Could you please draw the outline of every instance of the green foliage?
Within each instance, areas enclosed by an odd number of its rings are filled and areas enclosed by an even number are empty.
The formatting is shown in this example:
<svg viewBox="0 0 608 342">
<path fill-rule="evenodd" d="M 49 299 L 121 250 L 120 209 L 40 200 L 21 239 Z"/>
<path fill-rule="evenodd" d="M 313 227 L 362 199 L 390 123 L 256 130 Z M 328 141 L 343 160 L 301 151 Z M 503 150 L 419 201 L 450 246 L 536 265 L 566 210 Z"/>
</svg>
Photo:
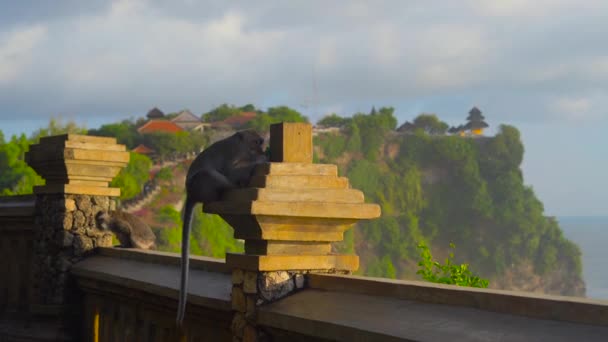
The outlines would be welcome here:
<svg viewBox="0 0 608 342">
<path fill-rule="evenodd" d="M 240 114 L 243 110 L 235 106 L 226 104 L 223 104 L 202 115 L 202 121 L 208 122 L 221 121 L 233 116 Z"/>
<path fill-rule="evenodd" d="M 429 134 L 435 135 L 440 134 L 445 134 L 450 125 L 440 120 L 435 114 L 431 114 L 423 113 L 416 117 L 413 123 L 416 129 L 420 129 Z"/>
<path fill-rule="evenodd" d="M 114 137 L 116 138 L 118 143 L 126 145 L 128 149 L 133 149 L 143 141 L 142 137 L 137 130 L 136 124 L 129 120 L 123 120 L 122 122 L 103 125 L 98 129 L 92 129 L 88 131 L 89 135 L 97 136 Z"/>
<path fill-rule="evenodd" d="M 261 132 L 268 131 L 271 124 L 282 122 L 308 122 L 308 118 L 302 115 L 302 114 L 295 110 L 286 106 L 270 107 L 266 113 L 260 112 L 258 114 L 255 118 L 247 123 L 245 127 L 253 129 Z"/>
<path fill-rule="evenodd" d="M 574 244 L 564 238 L 557 222 L 543 215 L 544 208 L 530 187 L 524 185 L 520 167 L 524 152 L 519 133 L 515 127 L 503 125 L 495 138 L 465 138 L 457 136 L 429 135 L 428 131 L 418 130 L 413 134 L 393 136 L 386 135 L 396 124 L 391 109 L 380 109 L 374 114 L 356 114 L 339 138 L 320 135 L 314 142 L 321 150 L 319 162 L 340 162 L 339 166 L 344 169 L 353 187 L 363 191 L 367 201 L 380 204 L 383 216 L 379 219 L 358 223 L 354 243 L 362 257 L 363 270 L 366 275 L 381 274 L 380 259 L 374 259 L 369 255 L 389 256 L 397 274 L 405 276 L 409 271 L 408 266 L 419 256 L 415 241 L 430 241 L 447 244 L 450 240 L 460 245 L 459 254 L 470 262 L 472 267 L 489 276 L 500 275 L 508 266 L 529 261 L 535 266 L 535 272 L 540 275 L 559 270 L 563 275 L 575 278 L 581 276 L 580 252 Z M 380 158 L 381 147 L 385 144 L 398 147 L 397 153 L 391 158 Z M 341 158 L 341 150 L 349 154 L 349 158 Z M 338 247 L 346 249 L 348 244 Z"/>
<path fill-rule="evenodd" d="M 171 133 L 157 132 L 143 135 L 143 140 L 144 144 L 155 150 L 162 159 L 166 158 L 176 153 L 198 152 L 206 142 L 206 138 L 199 132 L 190 132 L 182 131 L 184 132 Z"/>
<path fill-rule="evenodd" d="M 33 191 L 33 186 L 44 184 L 44 180 L 30 167 L 25 162 L 25 152 L 29 150 L 30 142 L 23 133 L 20 137 L 13 136 L 10 141 L 5 142 L 0 130 L 0 171 L 0 195 L 12 195 L 31 194 Z"/>
<path fill-rule="evenodd" d="M 346 139 L 343 135 L 331 134 L 323 134 L 315 138 L 315 144 L 319 146 L 323 149 L 325 157 L 328 162 L 334 160 L 339 157 L 344 153 L 346 144 Z"/>
<path fill-rule="evenodd" d="M 29 139 L 23 133 L 19 136 L 12 136 L 8 143 L 5 139 L 4 135 L 0 132 L 0 172 L 0 195 L 9 195 L 32 194 L 34 186 L 44 184 L 44 180 L 31 168 L 25 162 L 25 154 L 29 149 L 29 145 L 36 143 L 42 137 L 69 133 L 74 134 L 86 134 L 86 129 L 77 125 L 74 121 L 69 121 L 64 124 L 61 118 L 56 119 L 52 117 L 47 127 L 41 128 L 34 132 Z"/>
<path fill-rule="evenodd" d="M 417 247 L 421 249 L 420 254 L 421 259 L 418 263 L 419 269 L 416 273 L 422 276 L 422 278 L 429 282 L 481 288 L 487 288 L 489 284 L 488 280 L 478 277 L 471 272 L 468 264 L 455 264 L 453 260 L 455 255 L 451 251 L 443 264 L 434 260 L 428 246 L 424 243 L 420 243 Z M 456 246 L 450 242 L 450 246 L 453 250 Z"/>
<path fill-rule="evenodd" d="M 156 175 L 156 178 L 160 180 L 168 181 L 172 179 L 173 178 L 173 174 L 171 168 L 167 167 L 163 167 L 165 168 L 161 168 Z"/>
<path fill-rule="evenodd" d="M 395 110 L 391 107 L 382 107 L 377 113 L 368 115 L 360 113 L 354 115 L 349 125 L 348 130 L 349 134 L 354 141 L 348 143 L 348 151 L 354 151 L 359 144 L 366 159 L 373 161 L 377 160 L 379 154 L 379 150 L 384 141 L 386 133 L 396 128 L 397 121 L 393 114 Z"/>
<path fill-rule="evenodd" d="M 236 240 L 232 237 L 233 231 L 231 227 L 217 215 L 204 214 L 197 205 L 194 210 L 190 240 L 190 250 L 192 255 L 202 255 L 220 258 L 224 258 L 226 252 L 244 252 L 244 247 L 243 243 Z M 181 246 L 182 223 L 180 214 L 171 206 L 163 207 L 155 219 L 164 225 L 158 230 L 158 242 L 159 250 L 174 252 L 180 252 Z"/>
<path fill-rule="evenodd" d="M 369 263 L 366 273 L 367 276 L 376 277 L 382 277 L 394 279 L 396 278 L 396 271 L 391 259 L 387 254 L 381 260 L 373 256 L 372 259 Z"/>
<path fill-rule="evenodd" d="M 59 118 L 51 118 L 47 127 L 41 128 L 33 132 L 30 139 L 33 143 L 37 143 L 40 137 L 44 137 L 63 134 L 69 133 L 70 134 L 87 134 L 87 128 L 78 126 L 75 122 L 70 120 L 64 124 L 60 116 Z"/>
<path fill-rule="evenodd" d="M 343 127 L 347 125 L 352 120 L 349 118 L 345 118 L 341 117 L 334 113 L 331 114 L 326 116 L 319 121 L 318 120 L 317 125 L 325 127 Z"/>
<path fill-rule="evenodd" d="M 128 199 L 136 196 L 143 190 L 143 186 L 149 178 L 149 173 L 153 162 L 147 156 L 132 152 L 130 155 L 130 159 L 127 167 L 121 170 L 111 183 L 111 187 L 116 187 L 121 189 L 120 199 Z"/>
</svg>

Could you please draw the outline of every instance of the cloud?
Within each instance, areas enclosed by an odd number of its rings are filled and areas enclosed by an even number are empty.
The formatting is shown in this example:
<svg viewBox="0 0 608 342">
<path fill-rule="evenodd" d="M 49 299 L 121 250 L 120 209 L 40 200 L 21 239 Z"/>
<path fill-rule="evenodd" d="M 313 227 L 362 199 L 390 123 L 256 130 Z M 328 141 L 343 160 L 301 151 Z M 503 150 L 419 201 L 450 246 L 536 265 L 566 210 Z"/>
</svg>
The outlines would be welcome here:
<svg viewBox="0 0 608 342">
<path fill-rule="evenodd" d="M 39 25 L 16 30 L 0 35 L 0 84 L 4 83 L 6 84 L 13 81 L 17 78 L 24 67 L 26 67 L 31 60 L 31 55 L 34 49 L 46 35 L 46 27 Z"/>
<path fill-rule="evenodd" d="M 577 97 L 562 97 L 553 99 L 548 105 L 550 111 L 554 112 L 556 117 L 573 122 L 597 122 L 598 120 L 608 118 L 608 110 L 606 110 L 608 103 L 608 96 L 604 93 L 594 93 L 596 94 L 591 94 L 586 97 L 581 96 Z"/>
<path fill-rule="evenodd" d="M 54 112 L 79 115 L 142 114 L 151 106 L 159 106 L 168 112 L 186 107 L 198 113 L 222 103 L 270 105 L 285 104 L 297 107 L 314 99 L 318 108 L 343 108 L 343 115 L 381 105 L 394 105 L 398 115 L 404 116 L 423 102 L 424 110 L 458 118 L 473 105 L 479 105 L 487 113 L 502 121 L 568 119 L 557 109 L 564 107 L 557 99 L 590 99 L 594 110 L 603 100 L 596 94 L 608 86 L 608 47 L 603 43 L 608 24 L 602 19 L 608 5 L 593 0 L 582 6 L 572 0 L 495 2 L 464 0 L 459 2 L 429 1 L 423 3 L 395 1 L 362 2 L 232 2 L 225 4 L 184 1 L 171 2 L 134 0 L 122 0 L 96 6 L 94 11 L 61 2 L 45 17 L 40 10 L 26 20 L 37 22 L 27 27 L 39 29 L 21 39 L 11 38 L 24 29 L 0 22 L 0 97 L 5 113 L 44 117 Z M 13 4 L 9 11 L 14 14 L 29 13 Z"/>
</svg>

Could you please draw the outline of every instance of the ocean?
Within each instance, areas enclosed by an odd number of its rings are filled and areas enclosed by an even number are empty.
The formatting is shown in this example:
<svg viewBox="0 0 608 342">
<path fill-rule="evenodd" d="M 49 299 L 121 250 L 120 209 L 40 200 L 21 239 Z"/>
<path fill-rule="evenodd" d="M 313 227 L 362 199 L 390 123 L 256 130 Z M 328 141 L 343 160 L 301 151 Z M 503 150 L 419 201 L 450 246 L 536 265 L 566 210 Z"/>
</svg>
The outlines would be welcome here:
<svg viewBox="0 0 608 342">
<path fill-rule="evenodd" d="M 587 298 L 608 300 L 608 217 L 558 217 L 559 224 L 563 230 L 566 237 L 577 244 L 580 248 L 582 253 L 583 269 L 583 275 L 586 285 Z"/>
</svg>

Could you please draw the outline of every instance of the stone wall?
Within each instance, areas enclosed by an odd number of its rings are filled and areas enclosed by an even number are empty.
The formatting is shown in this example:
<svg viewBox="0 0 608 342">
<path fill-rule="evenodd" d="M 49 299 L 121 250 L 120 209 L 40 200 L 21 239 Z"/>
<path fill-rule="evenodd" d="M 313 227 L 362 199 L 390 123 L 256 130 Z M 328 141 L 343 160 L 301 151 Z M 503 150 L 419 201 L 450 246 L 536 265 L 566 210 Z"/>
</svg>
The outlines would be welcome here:
<svg viewBox="0 0 608 342">
<path fill-rule="evenodd" d="M 234 315 L 231 327 L 233 335 L 233 341 L 253 342 L 254 341 L 267 341 L 272 340 L 276 332 L 266 331 L 261 327 L 257 325 L 257 308 L 274 302 L 300 291 L 306 287 L 306 278 L 308 274 L 317 273 L 348 274 L 350 272 L 344 271 L 314 270 L 308 271 L 272 271 L 268 272 L 250 271 L 246 271 L 239 269 L 234 269 L 232 275 L 232 292 L 231 301 Z"/>
<path fill-rule="evenodd" d="M 35 304 L 46 305 L 64 305 L 68 289 L 67 284 L 68 272 L 72 265 L 76 263 L 92 252 L 94 248 L 104 246 L 112 246 L 112 235 L 108 232 L 103 232 L 96 228 L 95 216 L 99 211 L 115 209 L 115 201 L 106 196 L 77 195 L 65 194 L 49 194 L 47 195 L 38 195 L 36 203 L 36 226 L 34 235 L 33 292 Z"/>
</svg>

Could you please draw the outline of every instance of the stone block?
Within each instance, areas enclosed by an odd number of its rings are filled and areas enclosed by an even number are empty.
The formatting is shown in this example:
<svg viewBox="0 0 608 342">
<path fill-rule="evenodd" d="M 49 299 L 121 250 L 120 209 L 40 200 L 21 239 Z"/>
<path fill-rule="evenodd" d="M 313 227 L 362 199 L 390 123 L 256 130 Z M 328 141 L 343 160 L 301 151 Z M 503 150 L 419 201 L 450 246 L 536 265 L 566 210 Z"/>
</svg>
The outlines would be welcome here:
<svg viewBox="0 0 608 342">
<path fill-rule="evenodd" d="M 338 177 L 338 169 L 336 165 L 332 164 L 323 164 L 301 163 L 275 163 L 271 162 L 258 165 L 254 171 L 254 176 L 261 176 L 270 174 L 275 175 L 321 175 Z"/>
<path fill-rule="evenodd" d="M 248 294 L 253 294 L 257 293 L 257 287 L 258 273 L 256 272 L 248 271 L 244 273 L 243 291 Z"/>
<path fill-rule="evenodd" d="M 304 241 L 279 241 L 257 240 L 245 240 L 245 254 L 270 255 L 280 254 L 317 255 L 329 254 L 331 251 L 331 244 L 328 242 Z"/>
<path fill-rule="evenodd" d="M 76 204 L 74 200 L 69 198 L 68 198 L 66 199 L 65 200 L 65 207 L 67 212 L 73 212 L 76 208 Z"/>
<path fill-rule="evenodd" d="M 208 213 L 217 214 L 278 216 L 316 218 L 345 219 L 356 220 L 378 218 L 381 213 L 380 206 L 376 204 L 362 203 L 357 204 L 347 203 L 305 202 L 264 202 L 260 201 L 246 202 L 222 202 L 210 202 L 204 206 L 204 212 Z"/>
<path fill-rule="evenodd" d="M 349 183 L 348 178 L 342 177 L 329 176 L 293 175 L 268 175 L 264 176 L 253 176 L 250 181 L 249 186 L 254 188 L 285 189 L 304 189 L 308 188 L 317 189 L 345 189 L 349 188 Z"/>
<path fill-rule="evenodd" d="M 244 274 L 243 270 L 239 269 L 234 269 L 232 273 L 232 284 L 237 285 L 239 285 L 243 283 L 244 278 Z"/>
<path fill-rule="evenodd" d="M 312 132 L 312 126 L 307 123 L 279 123 L 270 125 L 270 161 L 275 162 L 300 163 L 312 163 L 313 155 Z"/>
<path fill-rule="evenodd" d="M 230 267 L 253 271 L 269 271 L 292 270 L 332 270 L 355 271 L 359 268 L 359 258 L 355 255 L 248 255 L 242 254 L 226 253 L 226 262 Z"/>
<path fill-rule="evenodd" d="M 258 336 L 256 328 L 253 325 L 247 324 L 244 329 L 243 340 L 241 341 L 246 342 L 257 342 L 258 340 Z"/>
<path fill-rule="evenodd" d="M 305 275 L 300 273 L 298 273 L 294 275 L 294 279 L 295 285 L 297 289 L 301 289 L 304 288 L 305 284 Z"/>
<path fill-rule="evenodd" d="M 293 189 L 271 188 L 242 188 L 225 192 L 221 201 L 238 201 L 242 202 L 252 201 L 275 202 L 319 202 L 342 203 L 364 203 L 364 195 L 361 191 L 354 189 L 333 189 L 327 188 L 323 189 L 309 188 L 302 188 L 295 191 Z"/>
<path fill-rule="evenodd" d="M 246 298 L 242 288 L 237 286 L 232 287 L 231 298 L 231 304 L 232 310 L 234 310 L 240 312 L 246 312 L 247 308 Z"/>
<path fill-rule="evenodd" d="M 234 335 L 240 338 L 243 338 L 244 331 L 245 327 L 247 324 L 244 313 L 237 312 L 234 316 L 231 325 L 231 329 Z"/>
</svg>

